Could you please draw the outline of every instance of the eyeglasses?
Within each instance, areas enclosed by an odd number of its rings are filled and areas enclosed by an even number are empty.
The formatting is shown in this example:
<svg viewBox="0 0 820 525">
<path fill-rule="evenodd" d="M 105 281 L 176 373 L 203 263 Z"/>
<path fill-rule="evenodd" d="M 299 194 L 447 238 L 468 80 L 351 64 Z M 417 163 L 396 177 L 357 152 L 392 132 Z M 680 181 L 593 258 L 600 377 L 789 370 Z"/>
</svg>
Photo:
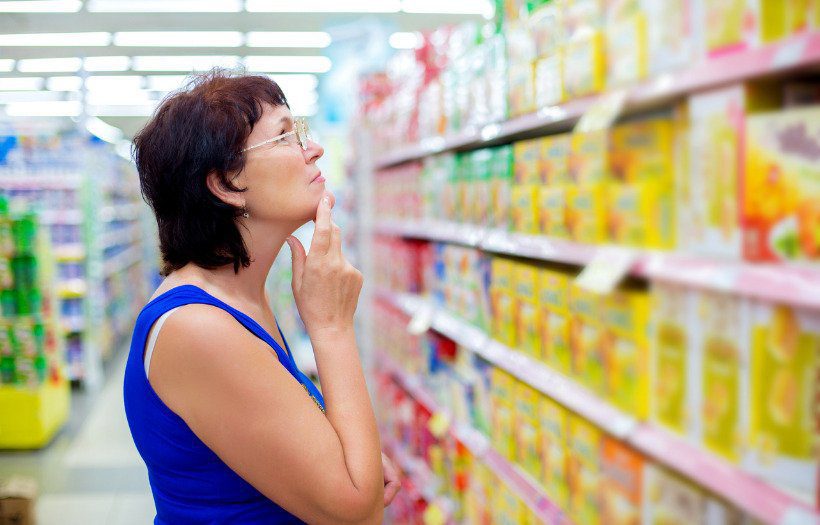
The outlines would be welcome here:
<svg viewBox="0 0 820 525">
<path fill-rule="evenodd" d="M 308 143 L 311 139 L 309 128 L 307 122 L 304 118 L 296 118 L 294 121 L 293 130 L 245 148 L 240 151 L 245 152 L 247 151 L 294 136 L 297 142 L 303 150 L 308 150 Z"/>
</svg>

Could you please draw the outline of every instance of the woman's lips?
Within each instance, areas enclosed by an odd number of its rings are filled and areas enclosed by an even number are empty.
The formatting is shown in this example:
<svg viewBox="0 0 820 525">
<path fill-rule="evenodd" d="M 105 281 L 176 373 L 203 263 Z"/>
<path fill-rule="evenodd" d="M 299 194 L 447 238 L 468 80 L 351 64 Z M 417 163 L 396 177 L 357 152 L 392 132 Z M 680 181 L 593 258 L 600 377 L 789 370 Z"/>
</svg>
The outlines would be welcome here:
<svg viewBox="0 0 820 525">
<path fill-rule="evenodd" d="M 321 172 L 319 172 L 311 181 L 311 183 L 317 182 L 320 183 L 325 182 L 325 178 L 321 175 Z"/>
</svg>

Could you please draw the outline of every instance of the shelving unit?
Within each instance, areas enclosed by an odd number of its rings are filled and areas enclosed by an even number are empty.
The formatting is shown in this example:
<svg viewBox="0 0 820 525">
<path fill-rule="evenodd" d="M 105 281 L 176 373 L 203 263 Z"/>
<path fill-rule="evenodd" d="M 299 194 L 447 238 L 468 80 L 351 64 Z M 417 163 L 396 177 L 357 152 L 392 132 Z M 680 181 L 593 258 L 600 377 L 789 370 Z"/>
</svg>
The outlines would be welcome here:
<svg viewBox="0 0 820 525">
<path fill-rule="evenodd" d="M 443 309 L 418 296 L 380 291 L 377 296 L 392 303 L 411 317 L 424 308 L 433 310 L 431 328 L 504 370 L 588 420 L 611 435 L 630 444 L 637 450 L 705 487 L 765 523 L 811 523 L 820 520 L 820 513 L 785 492 L 763 482 L 666 430 L 648 422 L 642 422 L 612 406 L 570 378 L 497 341 L 492 340 L 487 334 Z M 419 394 L 423 400 L 424 393 Z"/>
</svg>

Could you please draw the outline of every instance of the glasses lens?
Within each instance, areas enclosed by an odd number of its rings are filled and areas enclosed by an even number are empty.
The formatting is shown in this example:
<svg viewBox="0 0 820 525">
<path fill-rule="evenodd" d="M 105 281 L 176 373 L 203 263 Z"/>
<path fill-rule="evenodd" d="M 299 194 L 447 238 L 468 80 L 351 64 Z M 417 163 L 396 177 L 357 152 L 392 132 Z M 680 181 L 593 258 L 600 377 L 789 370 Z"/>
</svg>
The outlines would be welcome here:
<svg viewBox="0 0 820 525">
<path fill-rule="evenodd" d="M 308 142 L 310 139 L 310 135 L 308 126 L 307 121 L 303 119 L 299 119 L 296 124 L 297 136 L 300 144 L 303 149 L 306 150 L 308 149 Z"/>
</svg>

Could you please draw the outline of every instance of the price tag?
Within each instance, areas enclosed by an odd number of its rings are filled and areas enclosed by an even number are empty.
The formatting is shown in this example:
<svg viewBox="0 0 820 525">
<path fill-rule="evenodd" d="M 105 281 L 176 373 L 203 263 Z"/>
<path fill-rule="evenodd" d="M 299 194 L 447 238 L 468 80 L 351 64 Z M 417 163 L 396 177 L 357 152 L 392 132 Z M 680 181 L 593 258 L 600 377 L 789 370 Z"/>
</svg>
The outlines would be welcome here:
<svg viewBox="0 0 820 525">
<path fill-rule="evenodd" d="M 799 62 L 805 51 L 807 41 L 806 38 L 799 38 L 799 39 L 789 41 L 782 43 L 776 52 L 772 60 L 772 68 L 785 68 L 793 65 Z"/>
<path fill-rule="evenodd" d="M 630 271 L 637 258 L 637 251 L 619 247 L 606 247 L 598 250 L 584 269 L 576 279 L 576 285 L 596 293 L 603 294 L 611 293 Z"/>
<path fill-rule="evenodd" d="M 434 309 L 430 304 L 424 303 L 415 312 L 408 325 L 407 329 L 410 334 L 415 335 L 419 335 L 428 331 L 432 325 Z"/>
<path fill-rule="evenodd" d="M 574 131 L 581 133 L 603 130 L 610 128 L 621 112 L 624 106 L 626 99 L 626 91 L 620 90 L 601 96 L 584 114 L 576 125 Z"/>
<path fill-rule="evenodd" d="M 446 435 L 450 427 L 450 418 L 445 412 L 435 412 L 430 419 L 428 423 L 428 428 L 434 437 L 440 439 Z"/>
</svg>

